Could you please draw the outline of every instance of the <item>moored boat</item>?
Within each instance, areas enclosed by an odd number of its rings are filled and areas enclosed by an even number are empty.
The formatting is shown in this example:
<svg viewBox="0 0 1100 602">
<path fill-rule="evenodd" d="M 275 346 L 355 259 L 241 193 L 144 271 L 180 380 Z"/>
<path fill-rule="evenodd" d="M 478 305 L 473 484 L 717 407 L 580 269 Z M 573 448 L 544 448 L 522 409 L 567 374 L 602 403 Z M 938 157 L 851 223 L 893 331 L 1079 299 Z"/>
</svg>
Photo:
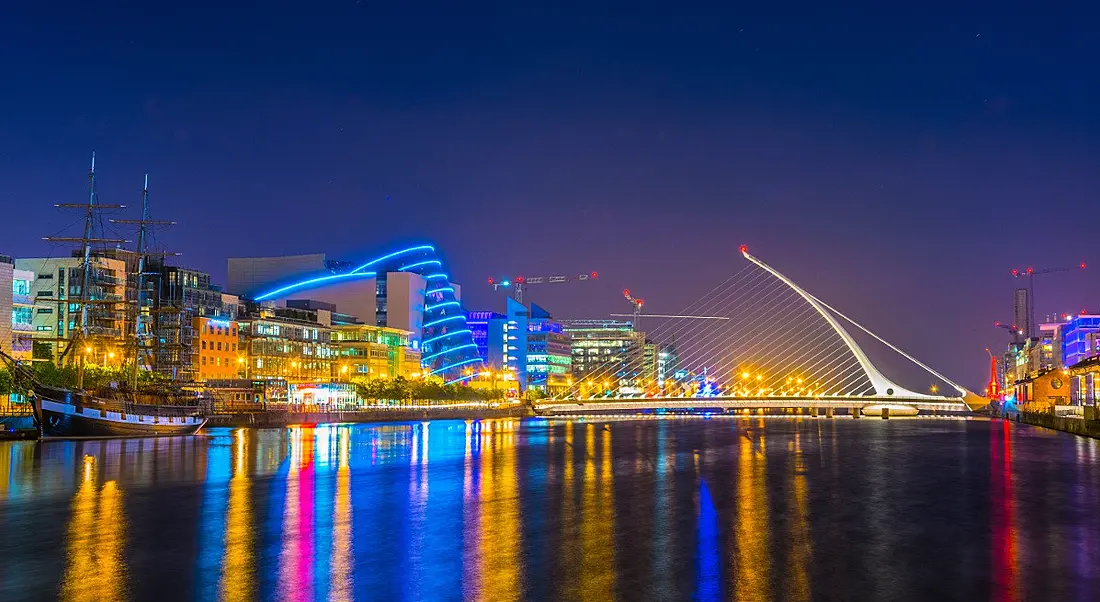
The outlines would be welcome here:
<svg viewBox="0 0 1100 602">
<path fill-rule="evenodd" d="M 180 405 L 173 403 L 140 403 L 109 399 L 59 388 L 40 386 L 29 393 L 35 418 L 42 438 L 132 437 L 192 435 L 206 424 L 202 405 Z"/>
</svg>

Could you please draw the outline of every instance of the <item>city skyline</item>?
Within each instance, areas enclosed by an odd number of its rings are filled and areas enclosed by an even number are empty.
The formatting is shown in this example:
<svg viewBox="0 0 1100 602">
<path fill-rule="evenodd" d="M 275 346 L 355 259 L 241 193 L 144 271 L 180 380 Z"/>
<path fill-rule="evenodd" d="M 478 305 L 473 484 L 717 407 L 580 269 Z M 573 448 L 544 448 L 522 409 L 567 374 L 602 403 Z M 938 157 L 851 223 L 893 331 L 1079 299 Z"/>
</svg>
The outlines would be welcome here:
<svg viewBox="0 0 1100 602">
<path fill-rule="evenodd" d="M 461 20 L 460 32 L 444 20 L 369 17 L 349 3 L 343 24 L 271 14 L 248 30 L 217 24 L 198 41 L 195 16 L 157 17 L 138 30 L 107 8 L 93 19 L 106 34 L 88 40 L 82 28 L 27 13 L 27 29 L 1 41 L 4 50 L 40 49 L 8 74 L 16 92 L 0 100 L 7 114 L 21 117 L 4 128 L 1 202 L 22 216 L 0 226 L 7 253 L 34 257 L 50 252 L 38 239 L 68 223 L 47 206 L 81 199 L 90 149 L 97 149 L 103 201 L 137 205 L 141 175 L 149 170 L 153 215 L 182 224 L 162 235 L 167 247 L 184 253 L 178 264 L 209 271 L 224 284 L 226 257 L 323 252 L 334 258 L 352 257 L 408 239 L 434 240 L 445 253 L 472 309 L 496 307 L 504 301 L 482 282 L 498 275 L 600 271 L 599 283 L 534 291 L 532 299 L 562 317 L 598 317 L 628 310 L 618 291 L 631 287 L 655 310 L 677 311 L 741 266 L 737 246 L 746 243 L 824 299 L 846 310 L 889 340 L 973 386 L 988 372 L 984 347 L 1003 348 L 1007 337 L 991 323 L 1011 317 L 1012 268 L 1056 266 L 1092 260 L 1095 247 L 1086 237 L 1053 236 L 1073 210 L 1095 200 L 1098 123 L 1086 100 L 1098 85 L 1087 66 L 1088 32 L 1042 20 L 988 19 L 981 23 L 884 20 L 876 30 L 867 19 L 835 15 L 820 22 L 721 17 L 712 25 L 640 18 L 598 23 Z M 1096 308 L 1100 278 L 1059 275 L 1037 285 L 1037 314 Z M 1021 243 L 1020 230 L 1038 220 L 1049 234 L 1041 245 Z M 1021 50 L 1021 40 L 1045 48 L 1041 57 Z"/>
</svg>

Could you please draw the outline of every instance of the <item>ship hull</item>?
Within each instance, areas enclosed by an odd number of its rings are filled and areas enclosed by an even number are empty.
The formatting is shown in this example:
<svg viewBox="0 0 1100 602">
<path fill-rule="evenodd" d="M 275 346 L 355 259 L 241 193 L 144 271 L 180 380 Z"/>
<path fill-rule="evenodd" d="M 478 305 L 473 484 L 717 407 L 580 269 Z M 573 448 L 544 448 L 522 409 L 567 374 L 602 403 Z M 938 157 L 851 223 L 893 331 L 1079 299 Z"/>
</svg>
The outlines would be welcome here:
<svg viewBox="0 0 1100 602">
<path fill-rule="evenodd" d="M 36 396 L 33 403 L 42 438 L 58 439 L 81 438 L 182 436 L 194 434 L 205 425 L 206 419 L 199 416 L 164 416 L 139 413 L 129 413 L 78 405 Z"/>
</svg>

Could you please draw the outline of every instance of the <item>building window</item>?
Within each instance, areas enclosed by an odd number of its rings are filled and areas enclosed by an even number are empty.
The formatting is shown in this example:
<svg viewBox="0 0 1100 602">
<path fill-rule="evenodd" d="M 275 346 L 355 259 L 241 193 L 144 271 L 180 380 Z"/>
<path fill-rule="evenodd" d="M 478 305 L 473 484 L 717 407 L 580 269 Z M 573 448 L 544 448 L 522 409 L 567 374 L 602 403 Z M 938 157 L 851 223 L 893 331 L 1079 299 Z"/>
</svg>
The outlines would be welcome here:
<svg viewBox="0 0 1100 602">
<path fill-rule="evenodd" d="M 207 345 L 206 341 L 202 341 L 201 343 L 201 347 L 204 351 L 205 350 L 207 349 Z"/>
</svg>

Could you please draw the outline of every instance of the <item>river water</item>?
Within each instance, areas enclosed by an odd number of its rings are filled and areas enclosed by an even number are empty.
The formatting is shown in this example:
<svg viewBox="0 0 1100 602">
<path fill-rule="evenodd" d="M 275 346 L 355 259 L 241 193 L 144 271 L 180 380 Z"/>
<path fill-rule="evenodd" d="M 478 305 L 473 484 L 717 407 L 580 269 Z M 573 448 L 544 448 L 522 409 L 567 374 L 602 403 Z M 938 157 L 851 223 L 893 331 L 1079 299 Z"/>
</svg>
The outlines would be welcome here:
<svg viewBox="0 0 1100 602">
<path fill-rule="evenodd" d="M 1002 420 L 716 418 L 561 421 L 535 419 L 329 426 L 260 430 L 215 429 L 206 436 L 166 439 L 0 444 L 0 600 L 545 600 L 1100 600 L 1100 445 L 1095 441 Z"/>
</svg>

